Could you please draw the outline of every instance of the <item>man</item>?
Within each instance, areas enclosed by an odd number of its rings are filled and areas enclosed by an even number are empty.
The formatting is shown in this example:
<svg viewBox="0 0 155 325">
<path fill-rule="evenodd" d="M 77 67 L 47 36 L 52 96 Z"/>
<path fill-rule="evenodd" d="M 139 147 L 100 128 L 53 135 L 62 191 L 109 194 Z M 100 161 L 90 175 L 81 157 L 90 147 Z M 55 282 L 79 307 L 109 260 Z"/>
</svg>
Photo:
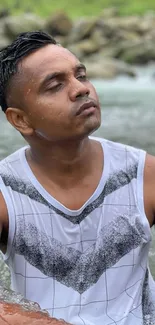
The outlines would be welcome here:
<svg viewBox="0 0 155 325">
<path fill-rule="evenodd" d="M 100 126 L 100 109 L 98 97 L 94 88 L 87 78 L 85 66 L 71 53 L 60 45 L 50 36 L 42 32 L 32 32 L 19 35 L 13 43 L 0 53 L 0 104 L 8 120 L 21 134 L 29 144 L 0 162 L 0 205 L 1 247 L 5 261 L 9 265 L 11 272 L 12 288 L 16 291 L 20 291 L 26 298 L 37 302 L 54 317 L 63 319 L 73 324 L 100 325 L 120 324 L 124 325 L 155 324 L 155 285 L 148 269 L 148 255 L 151 238 L 150 228 L 154 225 L 155 205 L 155 158 L 138 149 L 101 139 L 89 137 L 91 133 Z"/>
</svg>

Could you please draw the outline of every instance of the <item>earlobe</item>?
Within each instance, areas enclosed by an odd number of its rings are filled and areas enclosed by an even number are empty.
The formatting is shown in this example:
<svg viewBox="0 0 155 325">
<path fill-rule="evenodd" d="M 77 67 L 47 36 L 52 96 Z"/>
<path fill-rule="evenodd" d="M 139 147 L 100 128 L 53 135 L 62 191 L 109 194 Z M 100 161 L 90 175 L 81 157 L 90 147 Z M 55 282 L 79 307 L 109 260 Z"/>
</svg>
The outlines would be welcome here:
<svg viewBox="0 0 155 325">
<path fill-rule="evenodd" d="M 6 115 L 7 119 L 12 126 L 17 130 L 24 136 L 31 136 L 34 132 L 33 127 L 32 127 L 30 122 L 26 114 L 23 110 L 16 108 L 9 107 L 6 111 Z"/>
</svg>

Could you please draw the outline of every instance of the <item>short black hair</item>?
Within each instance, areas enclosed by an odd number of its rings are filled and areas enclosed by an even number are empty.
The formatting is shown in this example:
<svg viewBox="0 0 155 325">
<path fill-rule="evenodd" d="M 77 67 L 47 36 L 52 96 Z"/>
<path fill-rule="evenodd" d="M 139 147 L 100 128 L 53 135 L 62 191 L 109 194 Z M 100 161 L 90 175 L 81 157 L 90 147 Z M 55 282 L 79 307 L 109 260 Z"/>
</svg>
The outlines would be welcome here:
<svg viewBox="0 0 155 325">
<path fill-rule="evenodd" d="M 7 87 L 11 77 L 17 73 L 18 65 L 19 62 L 25 57 L 37 49 L 41 48 L 48 44 L 52 44 L 56 45 L 57 43 L 55 39 L 50 35 L 45 32 L 41 31 L 30 31 L 32 32 L 27 32 L 19 34 L 17 37 L 11 44 L 0 51 L 0 105 L 4 113 L 8 108 L 6 100 L 6 93 Z"/>
</svg>

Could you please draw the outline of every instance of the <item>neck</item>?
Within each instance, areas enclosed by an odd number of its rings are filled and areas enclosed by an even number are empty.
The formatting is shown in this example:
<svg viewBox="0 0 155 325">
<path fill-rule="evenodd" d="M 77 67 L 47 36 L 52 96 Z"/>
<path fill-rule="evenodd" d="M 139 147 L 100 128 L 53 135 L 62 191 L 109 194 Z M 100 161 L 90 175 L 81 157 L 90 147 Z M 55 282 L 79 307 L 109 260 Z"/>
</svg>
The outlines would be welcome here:
<svg viewBox="0 0 155 325">
<path fill-rule="evenodd" d="M 57 180 L 61 180 L 61 178 L 64 183 L 65 176 L 67 181 L 73 177 L 75 182 L 75 180 L 81 178 L 86 174 L 91 172 L 94 160 L 98 151 L 98 143 L 89 139 L 90 138 L 86 138 L 80 141 L 68 141 L 60 143 L 53 143 L 49 146 L 43 145 L 36 146 L 31 145 L 31 149 L 27 153 L 27 159 L 31 167 L 36 168 L 41 172 L 47 175 L 49 178 Z"/>
</svg>

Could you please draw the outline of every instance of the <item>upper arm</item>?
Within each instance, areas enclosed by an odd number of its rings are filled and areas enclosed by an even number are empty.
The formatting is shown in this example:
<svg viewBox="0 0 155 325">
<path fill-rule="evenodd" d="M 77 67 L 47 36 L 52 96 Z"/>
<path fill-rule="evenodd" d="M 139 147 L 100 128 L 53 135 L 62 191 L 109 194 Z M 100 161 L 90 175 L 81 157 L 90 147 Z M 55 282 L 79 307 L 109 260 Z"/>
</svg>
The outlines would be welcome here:
<svg viewBox="0 0 155 325">
<path fill-rule="evenodd" d="M 5 252 L 7 244 L 7 241 L 5 237 L 7 237 L 9 223 L 7 207 L 3 196 L 1 192 L 0 193 L 0 251 L 1 249 L 4 253 Z"/>
<path fill-rule="evenodd" d="M 144 170 L 144 202 L 145 212 L 149 222 L 151 226 L 155 224 L 155 157 L 148 154 L 147 153 L 146 158 Z"/>
</svg>

